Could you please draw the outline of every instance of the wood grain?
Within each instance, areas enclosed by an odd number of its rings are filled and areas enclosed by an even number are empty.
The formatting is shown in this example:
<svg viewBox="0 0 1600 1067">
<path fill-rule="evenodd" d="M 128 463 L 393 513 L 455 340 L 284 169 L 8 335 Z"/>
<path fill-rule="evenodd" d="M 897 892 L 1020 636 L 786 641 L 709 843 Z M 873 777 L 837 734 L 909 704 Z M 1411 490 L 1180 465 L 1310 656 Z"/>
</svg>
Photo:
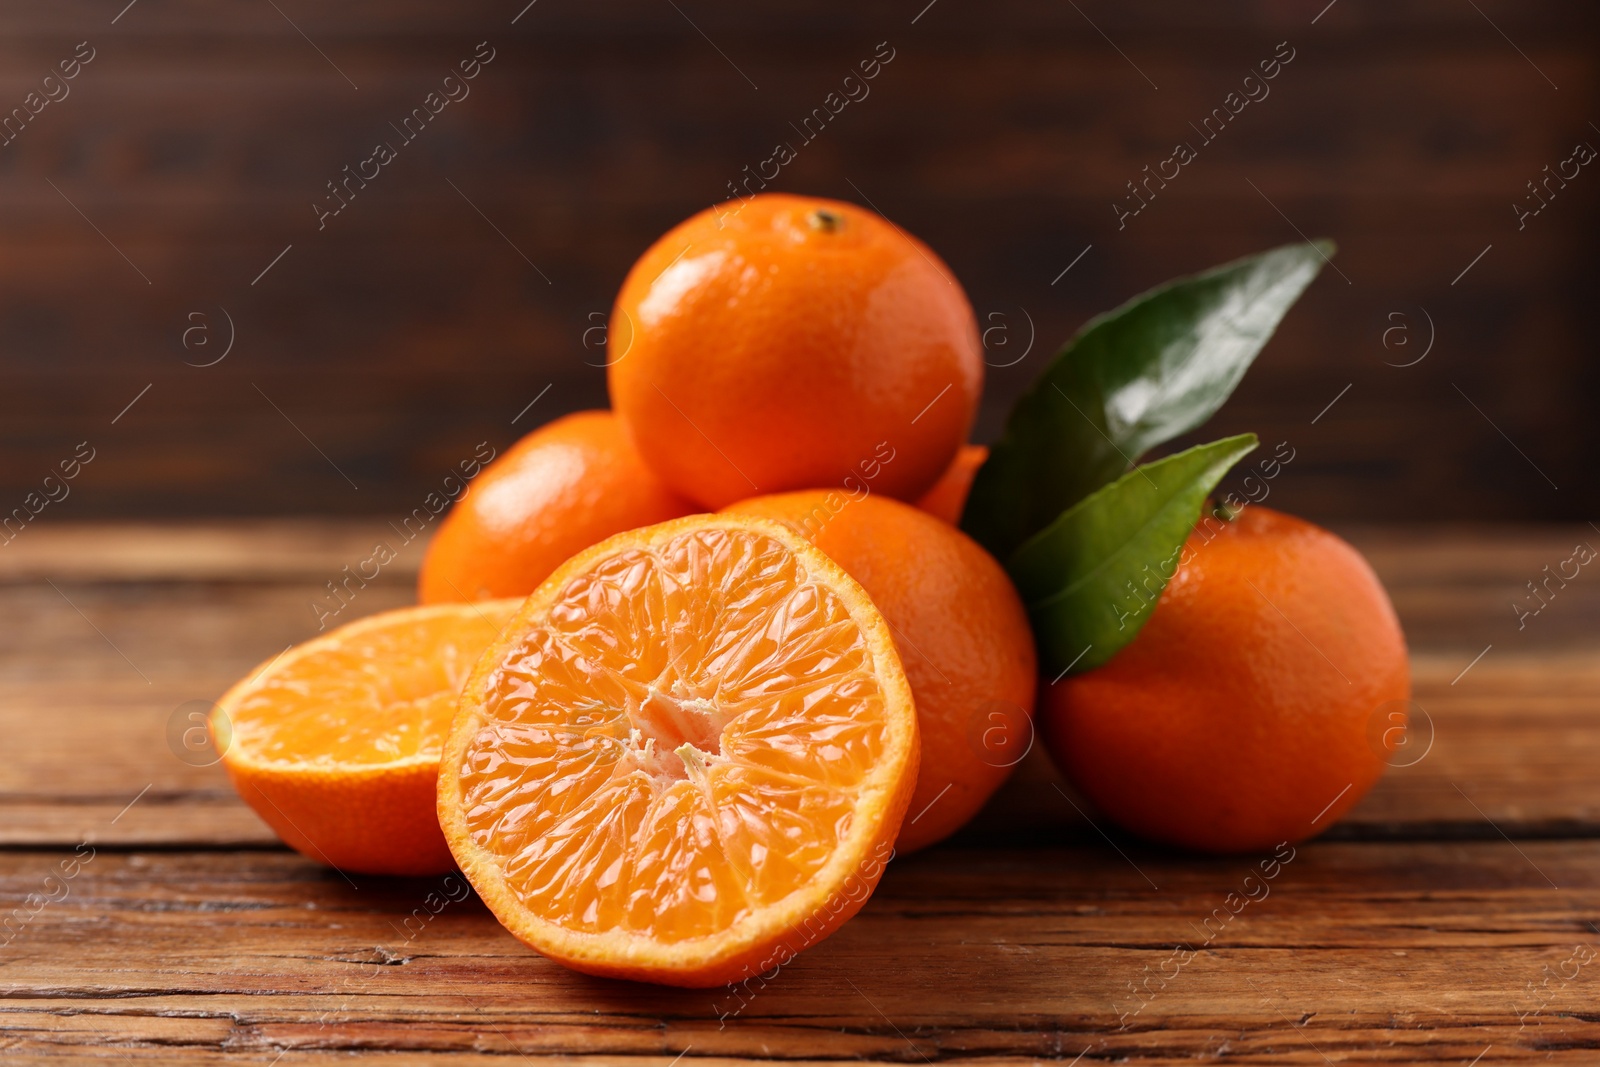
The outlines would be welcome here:
<svg viewBox="0 0 1600 1067">
<path fill-rule="evenodd" d="M 436 881 L 345 880 L 294 855 L 267 853 L 98 853 L 69 884 L 69 896 L 44 908 L 0 954 L 0 1032 L 10 1054 L 120 1053 L 173 1062 L 205 1062 L 225 1053 L 270 1059 L 282 1050 L 393 1051 L 506 1056 L 564 1054 L 750 1059 L 997 1060 L 1040 1057 L 1156 1063 L 1222 1055 L 1251 1062 L 1469 1060 L 1493 1045 L 1492 1062 L 1536 1055 L 1582 1063 L 1600 1039 L 1592 1014 L 1594 965 L 1565 967 L 1575 977 L 1540 987 L 1579 947 L 1600 945 L 1600 937 L 1578 918 L 1600 908 L 1600 844 L 1490 843 L 1326 843 L 1302 847 L 1270 883 L 1265 897 L 1231 916 L 1223 903 L 1256 867 L 1255 857 L 1201 861 L 1131 849 L 1127 861 L 1107 848 L 940 851 L 895 862 L 869 906 L 837 935 L 748 988 L 676 991 L 592 979 L 568 972 L 515 943 L 474 899 L 450 905 L 425 922 L 415 916 Z M 55 854 L 0 854 L 0 894 L 12 899 L 37 890 Z M 1183 945 L 1196 951 L 1183 967 L 1165 963 Z"/>
<path fill-rule="evenodd" d="M 1260 890 L 1261 857 L 1195 858 L 1150 847 L 1119 834 L 1077 801 L 1037 749 L 975 823 L 941 848 L 896 861 L 861 916 L 777 973 L 732 990 L 674 991 L 589 979 L 549 963 L 512 940 L 458 882 L 347 877 L 288 852 L 235 797 L 218 768 L 171 740 L 173 715 L 204 706 L 240 675 L 316 630 L 307 602 L 384 524 L 366 520 L 42 525 L 0 552 L 0 737 L 10 758 L 0 762 L 0 1051 L 8 1063 L 100 1059 L 161 1063 L 333 1063 L 364 1055 L 390 1062 L 507 1063 L 742 1063 L 751 1061 L 1023 1064 L 1043 1059 L 1164 1063 L 1223 1058 L 1254 1063 L 1591 1061 L 1600 1042 L 1593 1002 L 1600 907 L 1600 597 L 1583 574 L 1520 632 L 1505 602 L 1587 527 L 1350 528 L 1394 596 L 1411 641 L 1417 702 L 1432 723 L 1432 743 L 1421 760 L 1392 770 L 1361 805 L 1321 840 L 1303 845 Z M 354 599 L 351 617 L 411 602 L 420 542 Z M 434 913 L 426 901 L 437 891 L 458 898 Z"/>
<path fill-rule="evenodd" d="M 181 747 L 182 727 L 240 676 L 318 631 L 312 604 L 345 566 L 368 556 L 373 538 L 393 535 L 383 520 L 44 525 L 0 551 L 0 610 L 16 623 L 0 655 L 0 728 L 30 758 L 0 764 L 0 844 L 69 845 L 85 838 L 128 845 L 267 845 L 273 835 L 236 800 L 219 769 Z M 1600 784 L 1592 774 L 1600 749 L 1600 582 L 1575 580 L 1520 631 L 1510 604 L 1546 564 L 1566 558 L 1588 527 L 1458 527 L 1421 530 L 1357 528 L 1347 531 L 1371 559 L 1395 601 L 1412 645 L 1417 727 L 1411 752 L 1334 832 L 1356 837 L 1477 836 L 1600 833 Z M 1057 791 L 1068 787 L 1038 751 L 968 832 L 968 840 L 1056 835 L 1063 840 L 1098 840 L 1098 833 Z M 342 621 L 411 602 L 423 545 L 411 543 L 338 617 Z M 113 825 L 106 820 L 145 788 L 149 799 Z"/>
<path fill-rule="evenodd" d="M 480 439 L 501 447 L 549 415 L 605 402 L 603 375 L 583 338 L 642 249 L 674 223 L 717 200 L 883 39 L 898 51 L 863 102 L 851 106 L 781 174 L 774 187 L 870 201 L 947 258 L 996 343 L 979 434 L 987 438 L 1048 355 L 1089 317 L 1164 279 L 1311 233 L 1338 239 L 1340 275 L 1327 270 L 1212 428 L 1293 441 L 1305 457 L 1280 488 L 1292 509 L 1320 519 L 1579 518 L 1598 487 L 1587 293 L 1594 291 L 1596 182 L 1587 172 L 1520 231 L 1510 205 L 1590 127 L 1600 75 L 1592 4 L 1422 1 L 1383 5 L 1297 3 L 1000 3 L 874 6 L 654 2 L 622 0 L 611 6 L 524 4 L 354 4 L 300 9 L 141 0 L 114 24 L 102 4 L 0 4 L 0 103 L 9 108 L 80 39 L 100 50 L 71 90 L 0 154 L 0 508 L 9 513 L 77 441 L 92 439 L 101 455 L 49 521 L 70 516 L 406 512 Z M 472 90 L 324 231 L 310 202 L 481 39 L 499 50 Z M 1110 205 L 1283 39 L 1298 50 L 1293 66 L 1132 223 L 1120 231 Z M 214 368 L 180 340 L 200 312 L 220 346 L 223 308 L 237 325 L 237 347 Z M 1421 351 L 1424 308 L 1438 328 L 1434 354 L 1413 368 L 1392 367 Z M 1395 313 L 1410 327 L 1411 348 L 1383 347 Z M 523 422 L 511 421 L 547 384 L 552 390 Z M 1352 389 L 1326 417 L 1311 421 L 1348 384 Z M 1031 334 L 1031 354 L 1006 367 Z"/>
</svg>

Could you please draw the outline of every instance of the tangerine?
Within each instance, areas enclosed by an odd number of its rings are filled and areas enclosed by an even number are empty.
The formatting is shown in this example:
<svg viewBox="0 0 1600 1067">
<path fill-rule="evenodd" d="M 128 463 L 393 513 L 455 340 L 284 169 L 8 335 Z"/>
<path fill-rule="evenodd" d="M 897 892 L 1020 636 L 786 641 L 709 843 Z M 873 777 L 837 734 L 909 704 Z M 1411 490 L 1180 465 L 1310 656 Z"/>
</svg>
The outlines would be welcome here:
<svg viewBox="0 0 1600 1067">
<path fill-rule="evenodd" d="M 566 558 L 618 532 L 688 514 L 698 509 L 665 487 L 643 463 L 614 415 L 607 411 L 591 410 L 565 415 L 528 434 L 502 456 L 491 462 L 450 510 L 427 549 L 419 574 L 419 598 L 424 604 L 528 595 Z"/>
<path fill-rule="evenodd" d="M 960 285 L 945 265 L 924 245 L 873 212 L 835 200 L 762 193 L 734 208 L 715 206 L 676 226 L 647 250 L 626 276 L 613 309 L 609 337 L 619 351 L 607 370 L 612 403 L 646 461 L 677 493 L 715 509 L 753 495 L 835 484 L 874 465 L 873 491 L 912 501 L 937 480 L 968 435 L 982 387 L 983 363 L 974 314 Z"/>
<path fill-rule="evenodd" d="M 568 560 L 531 596 L 467 682 L 442 760 L 438 782 L 438 818 L 457 862 L 488 907 L 517 938 L 554 960 L 592 974 L 688 986 L 714 985 L 768 971 L 828 934 L 861 907 L 881 876 L 917 778 L 917 712 L 889 628 L 862 588 L 822 552 L 778 523 L 750 517 L 701 515 L 619 534 Z"/>
<path fill-rule="evenodd" d="M 762 516 L 783 521 L 808 538 L 865 588 L 893 632 L 916 704 L 922 748 L 921 768 L 907 818 L 895 846 L 902 853 L 942 840 L 967 822 L 999 787 L 1032 744 L 1036 671 L 1035 649 L 1024 606 L 1005 571 L 981 546 L 953 526 L 909 505 L 874 495 L 854 499 L 838 491 L 809 490 L 743 500 L 727 512 Z"/>
<path fill-rule="evenodd" d="M 363 618 L 291 649 L 235 685 L 219 700 L 211 715 L 211 735 L 237 793 L 287 844 L 309 857 L 345 872 L 420 876 L 450 870 L 453 862 L 436 818 L 433 801 L 440 752 L 463 685 L 480 656 L 514 612 L 519 600 L 404 608 Z"/>
<path fill-rule="evenodd" d="M 1252 505 L 1231 522 L 1206 519 L 1190 534 L 1176 571 L 1139 635 L 1100 668 L 1064 679 L 1044 690 L 1042 711 L 1049 750 L 1073 783 L 1115 823 L 1149 839 L 1209 852 L 1249 851 L 1302 840 L 1327 828 L 1354 805 L 1382 775 L 1389 751 L 1369 740 L 1369 720 L 1381 707 L 1410 699 L 1409 667 L 1403 633 L 1385 591 L 1361 554 L 1340 538 L 1306 521 Z"/>
</svg>

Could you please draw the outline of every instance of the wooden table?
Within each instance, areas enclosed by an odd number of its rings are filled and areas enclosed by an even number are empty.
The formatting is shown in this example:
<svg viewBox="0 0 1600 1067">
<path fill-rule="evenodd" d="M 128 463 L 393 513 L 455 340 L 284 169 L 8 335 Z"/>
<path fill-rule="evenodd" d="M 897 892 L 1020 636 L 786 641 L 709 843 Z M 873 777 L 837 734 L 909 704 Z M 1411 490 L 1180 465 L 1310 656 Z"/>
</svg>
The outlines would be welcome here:
<svg viewBox="0 0 1600 1067">
<path fill-rule="evenodd" d="M 187 718 L 253 665 L 314 632 L 310 598 L 344 566 L 366 558 L 386 525 L 377 521 L 34 527 L 0 551 L 0 752 L 0 935 L 0 1055 L 8 1062 L 91 1059 L 168 1062 L 342 1063 L 359 1054 L 389 1062 L 538 1062 L 557 1055 L 665 1064 L 676 1058 L 925 1061 L 1103 1060 L 1297 1062 L 1596 1060 L 1600 1034 L 1600 579 L 1584 570 L 1520 628 L 1511 603 L 1582 540 L 1600 544 L 1593 527 L 1349 531 L 1389 584 L 1412 643 L 1416 699 L 1433 726 L 1354 813 L 1321 840 L 1301 846 L 1262 899 L 1229 918 L 1202 948 L 1202 927 L 1254 866 L 1254 858 L 1201 859 L 1147 847 L 1079 817 L 1036 752 L 988 811 L 956 841 L 893 864 L 872 901 L 844 930 L 749 990 L 675 991 L 590 979 L 545 961 L 507 936 L 474 898 L 431 912 L 424 902 L 443 880 L 346 879 L 287 850 L 181 742 Z M 357 597 L 351 616 L 407 603 L 419 553 L 415 545 Z M 1172 961 L 1180 943 L 1199 949 L 1182 967 Z"/>
</svg>

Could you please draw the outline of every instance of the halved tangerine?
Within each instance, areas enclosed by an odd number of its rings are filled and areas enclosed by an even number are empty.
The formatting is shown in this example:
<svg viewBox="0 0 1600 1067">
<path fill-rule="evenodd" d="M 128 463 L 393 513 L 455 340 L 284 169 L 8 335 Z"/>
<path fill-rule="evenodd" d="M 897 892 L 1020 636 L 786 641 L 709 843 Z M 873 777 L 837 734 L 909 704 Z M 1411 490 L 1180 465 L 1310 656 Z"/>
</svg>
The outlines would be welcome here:
<svg viewBox="0 0 1600 1067">
<path fill-rule="evenodd" d="M 919 750 L 914 702 L 887 625 L 860 586 L 813 546 L 770 519 L 708 514 L 619 534 L 573 557 L 540 586 L 484 657 L 467 684 L 440 763 L 439 818 L 455 858 L 486 904 L 516 937 L 554 960 L 588 973 L 687 986 L 713 985 L 767 971 L 828 934 L 860 908 L 882 874 L 915 783 Z"/>
<path fill-rule="evenodd" d="M 286 843 L 307 856 L 346 872 L 416 875 L 450 871 L 454 862 L 438 826 L 434 803 L 439 754 L 465 681 L 482 654 L 523 601 L 517 599 L 399 609 L 367 617 L 293 648 L 230 688 L 212 711 L 211 732 L 237 792 Z"/>
</svg>

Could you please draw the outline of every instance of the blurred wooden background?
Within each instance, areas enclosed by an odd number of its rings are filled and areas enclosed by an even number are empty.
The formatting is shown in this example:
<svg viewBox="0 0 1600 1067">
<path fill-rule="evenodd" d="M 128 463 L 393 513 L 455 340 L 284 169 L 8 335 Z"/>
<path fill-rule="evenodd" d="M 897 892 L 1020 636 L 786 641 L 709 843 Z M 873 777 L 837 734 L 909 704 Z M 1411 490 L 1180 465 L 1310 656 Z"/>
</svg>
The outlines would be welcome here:
<svg viewBox="0 0 1600 1067">
<path fill-rule="evenodd" d="M 1297 450 L 1271 501 L 1317 519 L 1590 519 L 1600 377 L 1593 355 L 1600 167 L 1584 166 L 1521 231 L 1512 205 L 1581 141 L 1600 148 L 1596 9 L 1575 0 L 1529 5 L 1497 0 L 1176 3 L 909 0 L 867 5 L 672 0 L 310 3 L 282 0 L 220 5 L 180 0 L 0 3 L 0 110 L 10 111 L 85 40 L 95 58 L 0 151 L 0 511 L 10 511 L 84 440 L 96 457 L 38 522 L 122 514 L 406 513 L 483 439 L 501 449 L 541 420 L 605 400 L 595 326 L 635 256 L 666 227 L 719 199 L 856 69 L 886 41 L 895 58 L 771 184 L 870 203 L 939 250 L 968 287 L 992 348 L 980 438 L 994 434 L 1006 405 L 1084 318 L 1168 277 L 1305 235 L 1332 235 L 1342 249 L 1206 436 L 1250 428 Z M 1296 57 L 1230 127 L 1120 232 L 1111 204 L 1180 140 L 1284 40 Z M 311 205 L 391 131 L 482 40 L 495 59 L 322 231 Z"/>
</svg>

